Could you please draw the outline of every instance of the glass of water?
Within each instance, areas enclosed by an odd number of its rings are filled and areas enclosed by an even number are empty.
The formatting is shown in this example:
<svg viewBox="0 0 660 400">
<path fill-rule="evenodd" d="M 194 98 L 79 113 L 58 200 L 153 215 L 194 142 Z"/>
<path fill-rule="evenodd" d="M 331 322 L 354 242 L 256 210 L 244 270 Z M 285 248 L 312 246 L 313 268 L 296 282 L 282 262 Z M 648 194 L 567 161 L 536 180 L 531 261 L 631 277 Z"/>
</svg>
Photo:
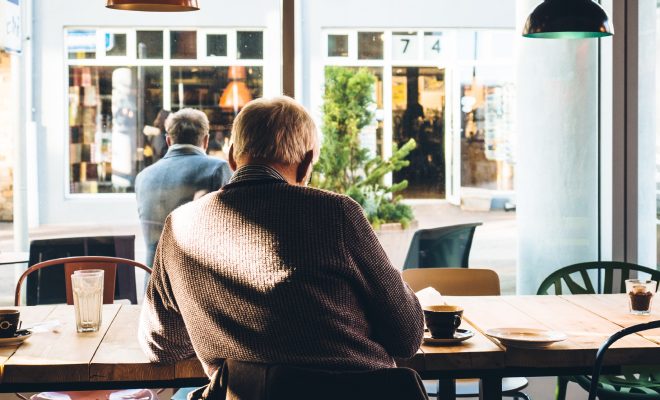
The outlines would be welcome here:
<svg viewBox="0 0 660 400">
<path fill-rule="evenodd" d="M 91 270 L 80 270 L 76 271 L 71 275 L 73 296 L 74 307 L 76 319 L 76 327 L 78 332 L 94 332 L 98 331 L 101 325 L 102 321 L 101 317 L 102 313 L 103 293 L 104 271 L 96 268 Z"/>
</svg>

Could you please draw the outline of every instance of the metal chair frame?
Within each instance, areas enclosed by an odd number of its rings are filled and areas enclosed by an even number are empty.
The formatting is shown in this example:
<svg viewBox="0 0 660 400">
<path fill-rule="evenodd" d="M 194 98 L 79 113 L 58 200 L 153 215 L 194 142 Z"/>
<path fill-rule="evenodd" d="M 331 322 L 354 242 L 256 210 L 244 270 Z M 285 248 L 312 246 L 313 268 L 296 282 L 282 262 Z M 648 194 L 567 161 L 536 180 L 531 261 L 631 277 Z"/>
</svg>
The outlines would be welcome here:
<svg viewBox="0 0 660 400">
<path fill-rule="evenodd" d="M 626 336 L 642 331 L 653 329 L 660 328 L 660 320 L 634 325 L 621 330 L 611 336 L 601 345 L 596 354 L 596 359 L 594 364 L 589 392 L 588 400 L 595 400 L 597 395 L 598 387 L 598 382 L 600 377 L 600 373 L 606 352 L 613 343 Z"/>
<path fill-rule="evenodd" d="M 116 257 L 94 256 L 78 256 L 74 257 L 58 258 L 37 263 L 30 267 L 22 274 L 17 283 L 15 291 L 15 300 L 14 305 L 19 307 L 21 298 L 21 287 L 26 278 L 31 274 L 41 269 L 57 265 L 96 263 L 105 263 L 116 266 L 123 265 L 128 267 L 130 266 L 139 268 L 151 274 L 152 270 L 147 266 L 134 260 Z"/>
</svg>

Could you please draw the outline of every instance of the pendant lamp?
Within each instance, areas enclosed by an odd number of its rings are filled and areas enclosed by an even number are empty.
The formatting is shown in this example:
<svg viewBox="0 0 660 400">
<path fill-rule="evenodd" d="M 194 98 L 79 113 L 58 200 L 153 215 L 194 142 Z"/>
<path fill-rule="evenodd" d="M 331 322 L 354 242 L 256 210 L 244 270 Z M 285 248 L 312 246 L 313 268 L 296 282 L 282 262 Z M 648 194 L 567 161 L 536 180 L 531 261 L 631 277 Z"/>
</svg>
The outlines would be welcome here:
<svg viewBox="0 0 660 400">
<path fill-rule="evenodd" d="M 231 110 L 236 114 L 253 98 L 245 81 L 247 76 L 246 67 L 242 66 L 230 66 L 228 72 L 228 78 L 231 80 L 225 89 L 224 89 L 219 101 L 219 107 L 226 110 Z"/>
<path fill-rule="evenodd" d="M 530 38 L 576 39 L 583 38 L 596 38 L 610 36 L 614 34 L 608 15 L 599 4 L 591 0 L 544 0 L 528 17 L 523 30 L 523 36 Z"/>
<path fill-rule="evenodd" d="M 106 7 L 112 9 L 120 10 L 137 11 L 160 12 L 173 12 L 194 11 L 199 10 L 198 0 L 107 0 Z"/>
</svg>

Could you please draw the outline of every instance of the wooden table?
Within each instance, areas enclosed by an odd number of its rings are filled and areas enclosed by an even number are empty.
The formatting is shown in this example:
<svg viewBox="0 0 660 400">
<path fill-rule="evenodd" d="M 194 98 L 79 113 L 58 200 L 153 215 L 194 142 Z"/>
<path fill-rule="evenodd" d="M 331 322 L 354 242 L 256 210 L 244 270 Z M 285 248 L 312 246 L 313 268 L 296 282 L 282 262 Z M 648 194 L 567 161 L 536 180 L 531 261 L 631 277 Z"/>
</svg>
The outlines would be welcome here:
<svg viewBox="0 0 660 400">
<path fill-rule="evenodd" d="M 587 295 L 582 296 L 551 296 L 447 297 L 447 301 L 465 307 L 463 327 L 475 330 L 475 337 L 458 346 L 432 346 L 422 345 L 416 356 L 402 364 L 415 369 L 425 378 L 441 379 L 445 384 L 444 398 L 452 398 L 452 379 L 472 377 L 481 378 L 484 399 L 501 399 L 500 379 L 507 376 L 546 376 L 590 373 L 598 346 L 609 336 L 624 327 L 660 317 L 660 303 L 651 317 L 629 316 L 625 295 Z M 0 392 L 102 388 L 161 387 L 192 386 L 204 384 L 206 379 L 198 360 L 187 360 L 174 365 L 160 365 L 149 363 L 139 348 L 137 341 L 138 306 L 122 305 L 104 305 L 102 329 L 96 333 L 76 334 L 73 311 L 71 305 L 21 307 L 21 315 L 25 325 L 30 325 L 40 321 L 59 320 L 62 326 L 56 332 L 36 333 L 21 346 L 0 348 Z M 608 353 L 605 362 L 608 372 L 617 372 L 622 365 L 636 365 L 660 361 L 660 330 L 635 334 L 616 343 Z M 569 339 L 544 350 L 506 349 L 483 334 L 486 329 L 505 326 L 543 328 L 564 331 Z"/>
</svg>

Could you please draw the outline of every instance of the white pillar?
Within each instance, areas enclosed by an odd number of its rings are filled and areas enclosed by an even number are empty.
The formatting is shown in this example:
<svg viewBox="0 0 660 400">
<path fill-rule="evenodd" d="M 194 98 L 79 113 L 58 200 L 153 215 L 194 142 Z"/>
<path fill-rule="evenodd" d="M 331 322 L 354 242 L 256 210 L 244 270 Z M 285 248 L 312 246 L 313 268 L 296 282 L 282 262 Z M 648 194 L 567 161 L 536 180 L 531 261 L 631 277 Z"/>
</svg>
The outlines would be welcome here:
<svg viewBox="0 0 660 400">
<path fill-rule="evenodd" d="M 596 260 L 598 255 L 598 53 L 597 39 L 570 40 L 528 39 L 520 37 L 517 65 L 518 117 L 517 147 L 518 163 L 516 167 L 517 209 L 519 236 L 517 290 L 519 294 L 534 294 L 542 280 L 557 269 L 573 263 Z M 527 16 L 541 2 L 537 0 L 517 0 L 517 28 L 519 33 Z"/>
</svg>

